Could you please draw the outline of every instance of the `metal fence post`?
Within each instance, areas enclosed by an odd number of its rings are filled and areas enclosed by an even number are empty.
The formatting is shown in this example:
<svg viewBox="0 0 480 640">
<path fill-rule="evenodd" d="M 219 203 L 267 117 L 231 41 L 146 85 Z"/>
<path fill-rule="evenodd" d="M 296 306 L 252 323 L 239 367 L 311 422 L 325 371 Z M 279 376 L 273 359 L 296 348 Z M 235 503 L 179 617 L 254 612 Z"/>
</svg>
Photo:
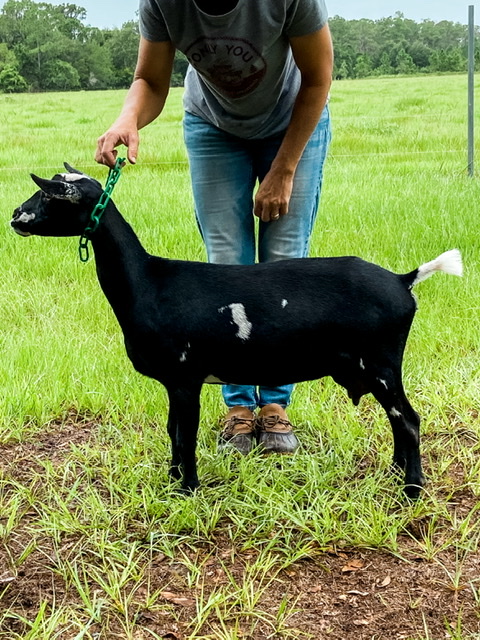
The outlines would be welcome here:
<svg viewBox="0 0 480 640">
<path fill-rule="evenodd" d="M 475 47 L 474 28 L 474 5 L 469 5 L 469 11 L 468 13 L 469 19 L 468 23 L 469 27 L 468 31 L 469 35 L 468 40 L 468 172 L 470 177 L 473 177 L 474 173 L 474 51 Z"/>
</svg>

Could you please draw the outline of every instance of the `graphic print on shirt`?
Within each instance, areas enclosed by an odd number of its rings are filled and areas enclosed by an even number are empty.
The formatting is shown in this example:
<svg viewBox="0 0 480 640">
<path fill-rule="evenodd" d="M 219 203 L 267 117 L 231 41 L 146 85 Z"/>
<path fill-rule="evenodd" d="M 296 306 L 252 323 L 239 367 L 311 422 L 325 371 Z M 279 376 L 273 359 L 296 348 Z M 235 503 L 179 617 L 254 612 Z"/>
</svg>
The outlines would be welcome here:
<svg viewBox="0 0 480 640">
<path fill-rule="evenodd" d="M 215 87 L 223 94 L 232 97 L 243 97 L 256 89 L 265 75 L 266 71 L 266 61 L 253 45 L 244 39 L 224 37 L 202 37 L 190 45 L 185 51 L 185 55 L 190 63 L 206 81 Z"/>
</svg>

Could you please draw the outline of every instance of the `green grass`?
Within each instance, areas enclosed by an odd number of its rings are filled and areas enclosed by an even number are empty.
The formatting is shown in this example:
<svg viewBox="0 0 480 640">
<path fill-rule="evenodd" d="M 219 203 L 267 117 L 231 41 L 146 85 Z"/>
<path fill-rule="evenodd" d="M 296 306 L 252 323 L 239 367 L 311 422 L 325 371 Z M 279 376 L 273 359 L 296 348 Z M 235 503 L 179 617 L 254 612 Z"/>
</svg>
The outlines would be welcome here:
<svg viewBox="0 0 480 640">
<path fill-rule="evenodd" d="M 428 527 L 416 541 L 417 554 L 433 562 L 446 550 L 457 553 L 459 561 L 448 567 L 447 580 L 458 587 L 464 556 L 478 552 L 480 358 L 478 180 L 467 177 L 466 76 L 340 81 L 332 87 L 331 107 L 334 133 L 311 255 L 357 255 L 398 272 L 407 272 L 450 248 L 459 247 L 466 265 L 463 280 L 440 274 L 415 288 L 419 306 L 403 363 L 406 392 L 422 419 L 422 454 L 428 477 L 427 491 L 417 504 L 407 504 L 389 469 L 392 452 L 391 431 L 383 411 L 367 396 L 356 409 L 331 379 L 297 385 L 290 413 L 303 446 L 295 456 L 279 459 L 222 457 L 216 453 L 217 421 L 224 411 L 219 387 L 204 387 L 197 461 L 203 488 L 189 499 L 179 498 L 167 479 L 166 395 L 160 384 L 136 374 L 126 356 L 119 327 L 97 283 L 93 260 L 84 265 L 78 259 L 78 239 L 19 238 L 8 228 L 12 211 L 35 191 L 29 172 L 48 178 L 62 168 L 64 160 L 104 182 L 107 170 L 92 162 L 96 140 L 116 116 L 125 94 L 116 92 L 0 96 L 2 224 L 0 228 L 0 343 L 0 442 L 6 457 L 0 475 L 0 538 L 7 559 L 2 570 L 17 576 L 33 557 L 42 557 L 68 596 L 41 599 L 33 616 L 14 606 L 0 612 L 0 638 L 93 638 L 95 629 L 106 637 L 134 638 L 139 610 L 173 610 L 158 594 L 170 589 L 151 583 L 151 566 L 158 554 L 177 562 L 196 595 L 196 612 L 184 637 L 239 639 L 265 625 L 276 639 L 294 637 L 288 624 L 296 606 L 286 599 L 274 616 L 258 604 L 284 568 L 335 545 L 384 550 L 401 558 L 402 542 L 412 522 L 428 520 Z M 206 259 L 195 223 L 181 124 L 181 89 L 172 90 L 163 116 L 143 132 L 137 167 L 126 167 L 113 197 L 150 252 L 173 258 Z M 202 590 L 206 564 L 219 540 L 233 554 L 256 552 L 241 580 L 233 573 L 222 587 Z M 63 423 L 73 417 L 94 423 L 85 438 L 56 444 Z M 468 513 L 455 509 L 460 493 L 469 495 Z M 18 624 L 22 635 L 1 635 L 8 621 Z M 216 635 L 201 635 L 212 620 L 217 621 Z M 427 621 L 417 637 L 431 637 Z M 450 633 L 462 628 L 462 614 Z M 479 602 L 478 582 L 470 585 Z"/>
</svg>

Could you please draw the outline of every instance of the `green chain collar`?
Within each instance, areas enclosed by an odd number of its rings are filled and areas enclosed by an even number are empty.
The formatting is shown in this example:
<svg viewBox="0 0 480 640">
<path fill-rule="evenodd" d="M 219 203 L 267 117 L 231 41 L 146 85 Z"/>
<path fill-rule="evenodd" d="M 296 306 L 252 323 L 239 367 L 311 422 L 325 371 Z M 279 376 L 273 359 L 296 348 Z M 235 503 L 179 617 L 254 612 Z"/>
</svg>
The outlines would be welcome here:
<svg viewBox="0 0 480 640">
<path fill-rule="evenodd" d="M 115 185 L 120 178 L 121 170 L 126 158 L 117 158 L 114 168 L 110 169 L 105 187 L 98 202 L 92 211 L 89 222 L 80 238 L 79 245 L 79 257 L 82 262 L 87 262 L 89 258 L 89 250 L 88 245 L 92 235 L 97 230 L 101 218 L 110 199 Z"/>
</svg>

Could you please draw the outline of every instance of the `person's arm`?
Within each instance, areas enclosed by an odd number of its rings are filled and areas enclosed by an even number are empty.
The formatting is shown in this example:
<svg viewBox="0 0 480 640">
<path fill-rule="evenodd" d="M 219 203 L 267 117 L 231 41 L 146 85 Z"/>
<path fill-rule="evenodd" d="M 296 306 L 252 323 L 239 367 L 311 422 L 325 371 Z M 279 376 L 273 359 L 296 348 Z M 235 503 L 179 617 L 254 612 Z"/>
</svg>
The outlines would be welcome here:
<svg viewBox="0 0 480 640">
<path fill-rule="evenodd" d="M 128 148 L 128 161 L 135 164 L 138 150 L 139 140 L 138 131 L 156 118 L 162 111 L 168 94 L 173 64 L 175 49 L 171 42 L 152 42 L 141 37 L 136 68 L 133 82 L 129 90 L 119 117 L 105 133 L 98 139 L 95 160 L 110 167 L 114 166 L 117 155 L 116 147 L 122 143 Z"/>
<path fill-rule="evenodd" d="M 280 215 L 287 215 L 295 171 L 307 143 L 319 120 L 327 99 L 332 80 L 333 62 L 333 49 L 328 24 L 321 29 L 306 36 L 291 38 L 290 43 L 295 61 L 301 73 L 301 85 L 294 106 L 292 116 L 283 141 L 270 169 L 258 189 L 255 200 L 254 213 L 264 221 L 275 219 Z"/>
</svg>

